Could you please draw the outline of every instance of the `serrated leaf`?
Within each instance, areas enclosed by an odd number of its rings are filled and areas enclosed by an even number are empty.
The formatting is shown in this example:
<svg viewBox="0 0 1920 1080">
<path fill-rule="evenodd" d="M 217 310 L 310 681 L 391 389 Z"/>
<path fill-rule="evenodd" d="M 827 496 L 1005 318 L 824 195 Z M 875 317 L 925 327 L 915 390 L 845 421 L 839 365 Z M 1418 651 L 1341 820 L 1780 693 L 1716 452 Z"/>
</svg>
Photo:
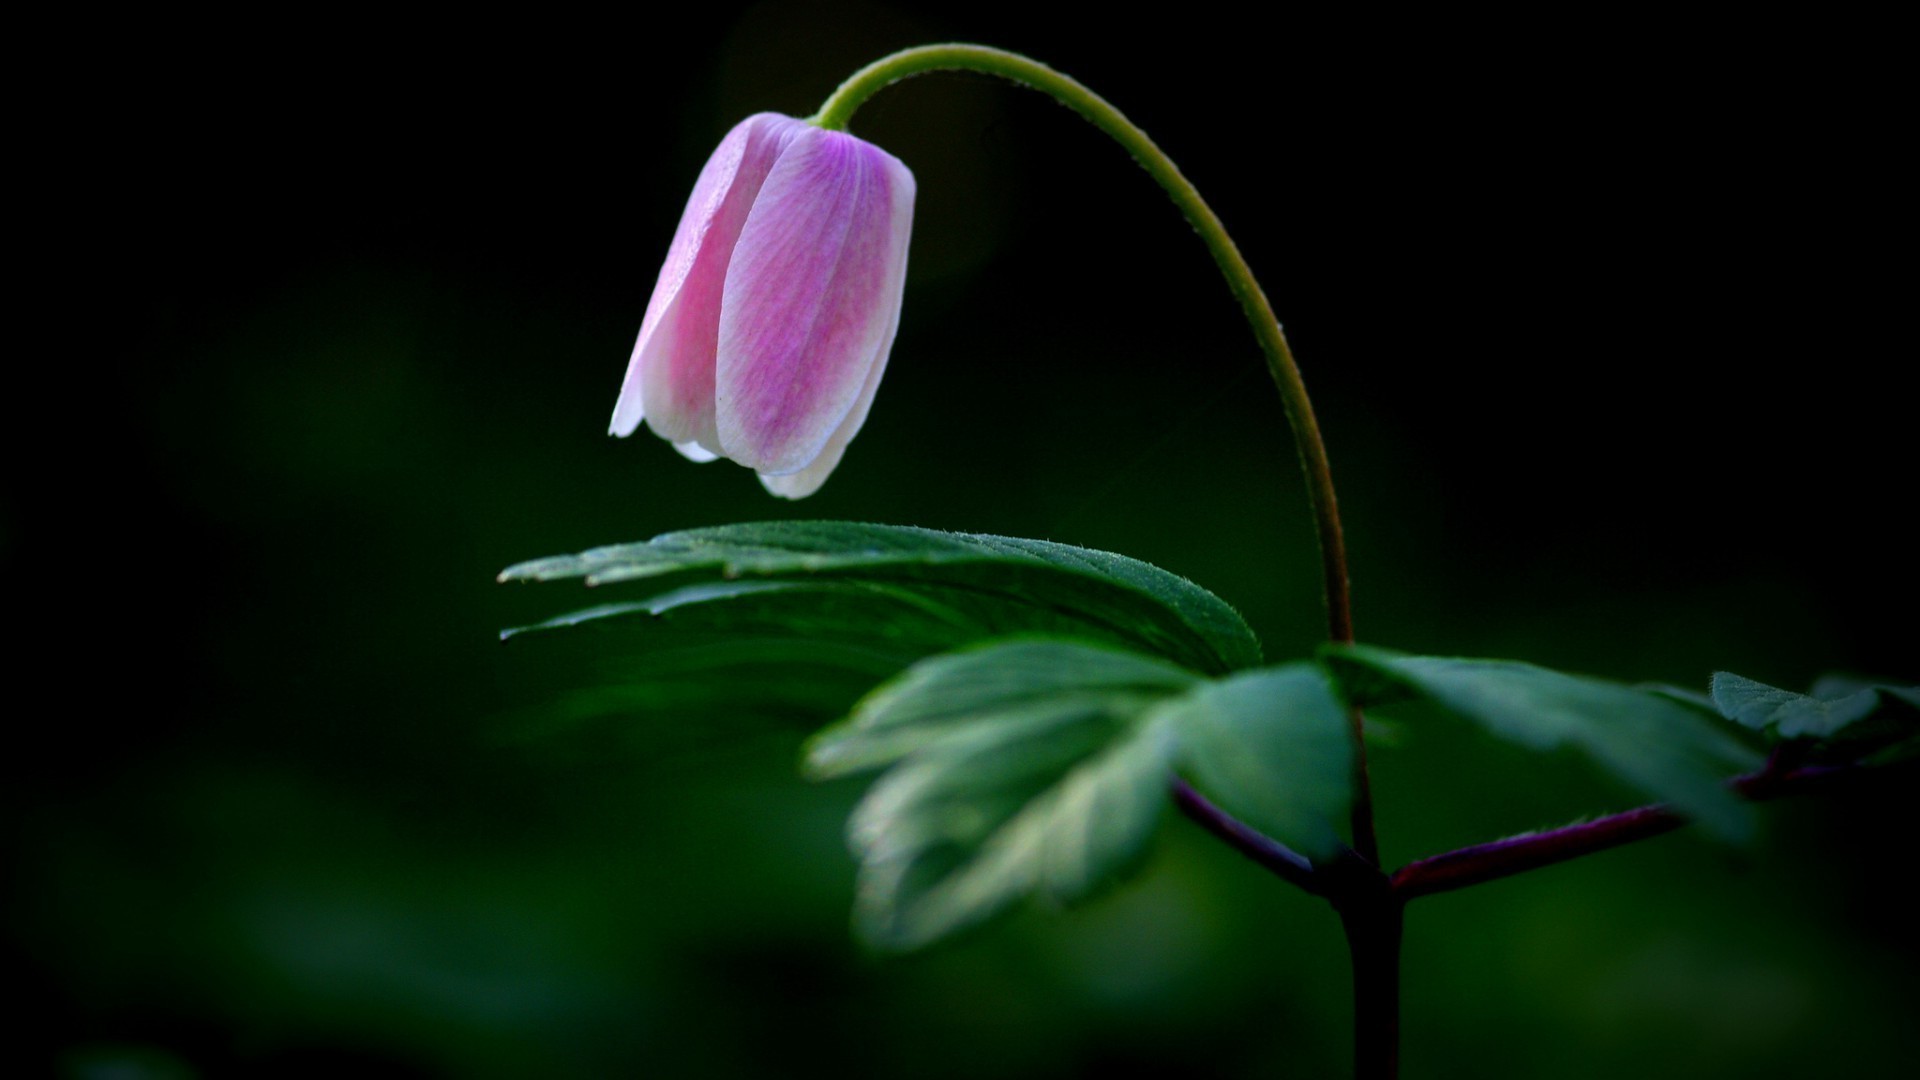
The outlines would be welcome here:
<svg viewBox="0 0 1920 1080">
<path fill-rule="evenodd" d="M 1842 729 L 1870 715 L 1880 706 L 1880 696 L 1874 688 L 1862 688 L 1832 699 L 1825 700 L 1784 690 L 1728 672 L 1716 672 L 1711 683 L 1711 696 L 1715 705 L 1727 719 L 1757 731 L 1770 732 L 1784 738 L 1830 738 Z"/>
<path fill-rule="evenodd" d="M 970 597 L 965 621 L 992 623 L 999 634 L 1035 630 L 1106 640 L 1170 658 L 1202 672 L 1222 672 L 1259 664 L 1258 641 L 1237 613 L 1221 599 L 1185 579 L 1135 559 L 1051 542 L 845 522 L 777 522 L 725 526 L 665 534 L 644 543 L 620 545 L 520 564 L 501 573 L 501 581 L 583 580 L 592 585 L 632 583 L 656 595 L 702 581 L 851 581 L 890 587 L 902 604 L 919 597 L 949 608 L 957 595 Z"/>
<path fill-rule="evenodd" d="M 1580 750 L 1614 775 L 1680 810 L 1723 839 L 1743 840 L 1753 832 L 1754 812 L 1724 785 L 1733 773 L 1758 765 L 1758 755 L 1713 727 L 1694 709 L 1655 693 L 1599 679 L 1568 674 L 1514 661 L 1419 657 L 1366 646 L 1329 648 L 1322 657 L 1355 704 L 1370 705 L 1411 697 L 1428 701 L 1445 711 L 1477 723 L 1496 736 L 1536 750 L 1567 746 Z"/>
<path fill-rule="evenodd" d="M 1797 694 L 1728 672 L 1715 673 L 1712 684 L 1712 700 L 1726 718 L 1780 740 L 1807 740 L 1813 759 L 1885 765 L 1912 758 L 1920 748 L 1920 686 L 1898 686 L 1841 676 L 1825 676 L 1815 682 L 1812 694 Z"/>
<path fill-rule="evenodd" d="M 1346 710 L 1321 668 L 1302 663 L 1248 672 L 1204 684 L 1158 707 L 1153 717 L 1171 727 L 1179 744 L 1179 759 L 1195 784 L 1217 804 L 1244 822 L 1319 861 L 1331 859 L 1343 849 L 1341 830 L 1351 808 L 1353 751 Z"/>
<path fill-rule="evenodd" d="M 958 732 L 886 773 L 858 806 L 849 825 L 850 842 L 861 863 L 855 922 L 864 937 L 878 947 L 899 950 L 920 947 L 994 915 L 1022 896 L 1036 891 L 1062 904 L 1080 900 L 1137 862 L 1166 802 L 1171 741 L 1164 729 L 1115 712 L 1108 703 L 1083 698 L 1074 708 L 1028 713 L 1024 718 Z"/>
<path fill-rule="evenodd" d="M 613 717 L 640 722 L 632 734 L 643 741 L 666 727 L 687 728 L 673 737 L 684 740 L 708 728 L 729 739 L 745 728 L 815 727 L 846 714 L 864 693 L 919 659 L 1036 629 L 1087 637 L 1081 622 L 1031 609 L 1018 619 L 1008 619 L 1006 606 L 973 591 L 926 585 L 907 588 L 882 583 L 827 579 L 823 580 L 701 582 L 639 600 L 600 605 L 505 633 L 513 650 L 546 661 L 526 678 L 565 676 L 517 726 L 530 735 Z M 564 659 L 538 656 L 557 647 L 568 650 Z M 563 638 L 547 632 L 566 627 Z"/>
<path fill-rule="evenodd" d="M 884 766 L 960 732 L 985 724 L 1024 723 L 1058 710 L 1103 709 L 1117 715 L 1132 715 L 1157 699 L 1195 684 L 1199 677 L 1173 664 L 1140 654 L 1056 639 L 1030 639 L 995 644 L 930 658 L 864 698 L 847 719 L 817 734 L 809 743 L 806 762 L 814 775 L 826 778 Z"/>
<path fill-rule="evenodd" d="M 743 725 L 816 726 L 844 714 L 864 692 L 921 658 L 1003 632 L 990 612 L 977 612 L 970 592 L 944 597 L 874 583 L 828 580 L 795 582 L 733 581 L 702 582 L 643 599 L 594 607 L 504 634 L 515 653 L 539 655 L 564 643 L 568 660 L 534 670 L 567 678 L 522 725 L 531 733 L 616 715 L 644 722 L 636 736 L 675 726 L 735 733 Z M 572 628 L 565 639 L 537 631 Z"/>
<path fill-rule="evenodd" d="M 809 765 L 816 775 L 833 776 L 892 764 L 856 809 L 849 824 L 849 844 L 862 865 L 855 920 L 864 937 L 883 949 L 913 949 L 986 919 L 1024 895 L 1036 892 L 1063 904 L 1082 898 L 1132 865 L 1139 857 L 1166 798 L 1171 742 L 1166 728 L 1145 719 L 1154 704 L 1201 682 L 1198 676 L 1165 660 L 1085 642 L 1055 639 L 1020 639 L 928 658 L 868 695 L 846 721 L 821 733 L 809 745 Z"/>
<path fill-rule="evenodd" d="M 1660 683 L 1641 683 L 1636 685 L 1637 689 L 1656 694 L 1711 715 L 1719 715 L 1715 706 L 1710 695 L 1695 689 Z"/>
</svg>

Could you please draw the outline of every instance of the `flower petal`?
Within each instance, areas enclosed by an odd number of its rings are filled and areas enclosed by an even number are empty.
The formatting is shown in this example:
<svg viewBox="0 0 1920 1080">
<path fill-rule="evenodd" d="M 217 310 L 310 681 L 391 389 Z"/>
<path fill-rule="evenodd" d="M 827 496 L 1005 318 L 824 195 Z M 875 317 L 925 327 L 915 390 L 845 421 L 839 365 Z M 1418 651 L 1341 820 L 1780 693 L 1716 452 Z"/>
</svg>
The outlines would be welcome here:
<svg viewBox="0 0 1920 1080">
<path fill-rule="evenodd" d="M 774 495 L 795 500 L 811 495 L 820 487 L 839 462 L 847 446 L 863 425 L 887 366 L 899 323 L 901 305 L 895 303 L 889 325 L 880 342 L 867 379 L 853 407 L 814 460 L 797 472 L 782 474 L 759 473 L 759 478 L 764 488 Z M 906 264 L 903 257 L 898 262 L 890 287 L 896 296 L 903 292 Z M 902 191 L 907 202 L 904 219 L 910 223 L 913 189 L 910 175 L 907 184 L 897 190 Z"/>
<path fill-rule="evenodd" d="M 829 438 L 819 454 L 814 460 L 798 471 L 784 474 L 759 473 L 759 478 L 764 488 L 773 495 L 795 500 L 811 495 L 820 487 L 839 462 L 847 445 L 863 425 L 884 372 L 894 334 L 889 332 L 881 347 L 878 359 L 871 367 L 869 377 L 851 411 Z M 897 330 L 898 319 L 897 314 L 892 322 Z"/>
<path fill-rule="evenodd" d="M 849 440 L 865 416 L 853 419 L 856 406 L 868 401 L 898 323 L 915 186 L 910 171 L 891 155 L 853 136 L 810 127 L 796 135 L 768 175 L 740 234 L 727 272 L 717 342 L 715 398 L 719 446 L 734 460 L 772 478 L 798 473 L 817 461 L 842 429 Z"/>
<path fill-rule="evenodd" d="M 700 441 L 718 446 L 713 417 L 715 343 L 726 272 L 736 241 L 760 189 L 799 121 L 768 112 L 747 118 L 730 131 L 703 168 L 682 217 L 648 305 L 609 430 L 620 437 L 633 433 L 644 416 L 659 435 L 676 442 Z"/>
</svg>

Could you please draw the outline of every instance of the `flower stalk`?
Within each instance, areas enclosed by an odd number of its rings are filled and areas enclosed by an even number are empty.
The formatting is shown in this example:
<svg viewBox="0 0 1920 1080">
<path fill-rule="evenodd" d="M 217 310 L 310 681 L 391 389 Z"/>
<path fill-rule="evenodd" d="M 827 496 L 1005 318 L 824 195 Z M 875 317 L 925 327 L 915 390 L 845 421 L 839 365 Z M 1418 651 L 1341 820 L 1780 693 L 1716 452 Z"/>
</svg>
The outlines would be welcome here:
<svg viewBox="0 0 1920 1080">
<path fill-rule="evenodd" d="M 1165 191 L 1205 244 L 1239 303 L 1265 358 L 1285 409 L 1305 478 L 1320 551 L 1329 640 L 1351 644 L 1354 640 L 1347 557 L 1327 451 L 1308 393 L 1287 339 L 1269 301 L 1245 259 L 1220 220 L 1195 187 L 1151 138 L 1113 105 L 1081 83 L 1037 61 L 1003 50 L 973 44 L 941 44 L 910 48 L 883 58 L 856 72 L 831 94 L 811 122 L 831 130 L 844 130 L 859 107 L 885 87 L 914 76 L 937 71 L 965 71 L 995 76 L 1050 95 L 1119 143 Z M 1355 710 L 1349 724 L 1355 752 L 1352 836 L 1355 850 L 1370 863 L 1379 863 L 1360 714 Z"/>
<path fill-rule="evenodd" d="M 1162 187 L 1205 244 L 1242 309 L 1280 395 L 1305 478 L 1320 553 L 1329 640 L 1347 645 L 1354 641 L 1347 557 L 1328 455 L 1302 376 L 1270 301 L 1220 219 L 1168 155 L 1117 108 L 1079 82 L 1029 58 L 1002 50 L 970 44 L 944 44 L 905 49 L 861 69 L 834 91 L 811 121 L 829 130 L 844 130 L 859 107 L 880 90 L 906 78 L 934 71 L 970 71 L 999 77 L 1050 95 L 1115 140 Z M 1226 842 L 1285 879 L 1314 892 L 1319 884 L 1350 884 L 1335 901 L 1352 950 L 1355 1006 L 1355 1076 L 1386 1080 L 1397 1073 L 1401 906 L 1379 864 L 1361 712 L 1352 708 L 1347 721 L 1353 748 L 1351 830 L 1354 855 L 1340 865 L 1342 882 L 1327 882 L 1324 871 L 1218 810 L 1188 786 L 1175 780 L 1173 798 L 1182 811 Z"/>
</svg>

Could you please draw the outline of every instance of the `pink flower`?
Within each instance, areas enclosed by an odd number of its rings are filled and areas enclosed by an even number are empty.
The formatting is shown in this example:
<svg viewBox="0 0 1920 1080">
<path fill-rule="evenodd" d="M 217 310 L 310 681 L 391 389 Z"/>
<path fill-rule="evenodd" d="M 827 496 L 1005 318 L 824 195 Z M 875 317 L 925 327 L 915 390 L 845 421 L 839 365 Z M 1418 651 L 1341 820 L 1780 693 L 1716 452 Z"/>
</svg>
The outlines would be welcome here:
<svg viewBox="0 0 1920 1080">
<path fill-rule="evenodd" d="M 610 433 L 626 437 L 644 420 L 696 462 L 724 457 L 755 470 L 769 492 L 795 500 L 817 491 L 863 423 L 888 359 L 900 314 L 915 186 L 911 172 L 895 158 L 861 139 L 777 114 L 752 115 L 728 133 L 699 176 L 652 294 L 612 418 Z"/>
</svg>

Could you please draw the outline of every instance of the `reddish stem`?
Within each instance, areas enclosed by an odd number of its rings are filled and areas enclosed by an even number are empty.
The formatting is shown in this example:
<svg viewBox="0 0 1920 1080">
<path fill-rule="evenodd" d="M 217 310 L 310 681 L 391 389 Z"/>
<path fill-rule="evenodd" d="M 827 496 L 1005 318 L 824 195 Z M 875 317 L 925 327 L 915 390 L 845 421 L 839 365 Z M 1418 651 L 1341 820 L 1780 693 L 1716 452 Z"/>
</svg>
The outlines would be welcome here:
<svg viewBox="0 0 1920 1080">
<path fill-rule="evenodd" d="M 1317 895 L 1325 895 L 1323 877 L 1305 857 L 1224 812 L 1201 795 L 1184 780 L 1177 777 L 1171 782 L 1175 805 L 1191 819 L 1249 859 L 1302 890 Z"/>
<path fill-rule="evenodd" d="M 1687 824 L 1688 819 L 1663 805 L 1651 805 L 1593 820 L 1464 848 L 1408 863 L 1391 876 L 1392 892 L 1405 900 L 1482 883 L 1666 833 Z M 1838 777 L 1857 771 L 1855 767 L 1812 766 L 1782 771 L 1767 769 L 1734 779 L 1729 785 L 1743 797 L 1755 801 L 1802 793 L 1827 785 Z"/>
</svg>

